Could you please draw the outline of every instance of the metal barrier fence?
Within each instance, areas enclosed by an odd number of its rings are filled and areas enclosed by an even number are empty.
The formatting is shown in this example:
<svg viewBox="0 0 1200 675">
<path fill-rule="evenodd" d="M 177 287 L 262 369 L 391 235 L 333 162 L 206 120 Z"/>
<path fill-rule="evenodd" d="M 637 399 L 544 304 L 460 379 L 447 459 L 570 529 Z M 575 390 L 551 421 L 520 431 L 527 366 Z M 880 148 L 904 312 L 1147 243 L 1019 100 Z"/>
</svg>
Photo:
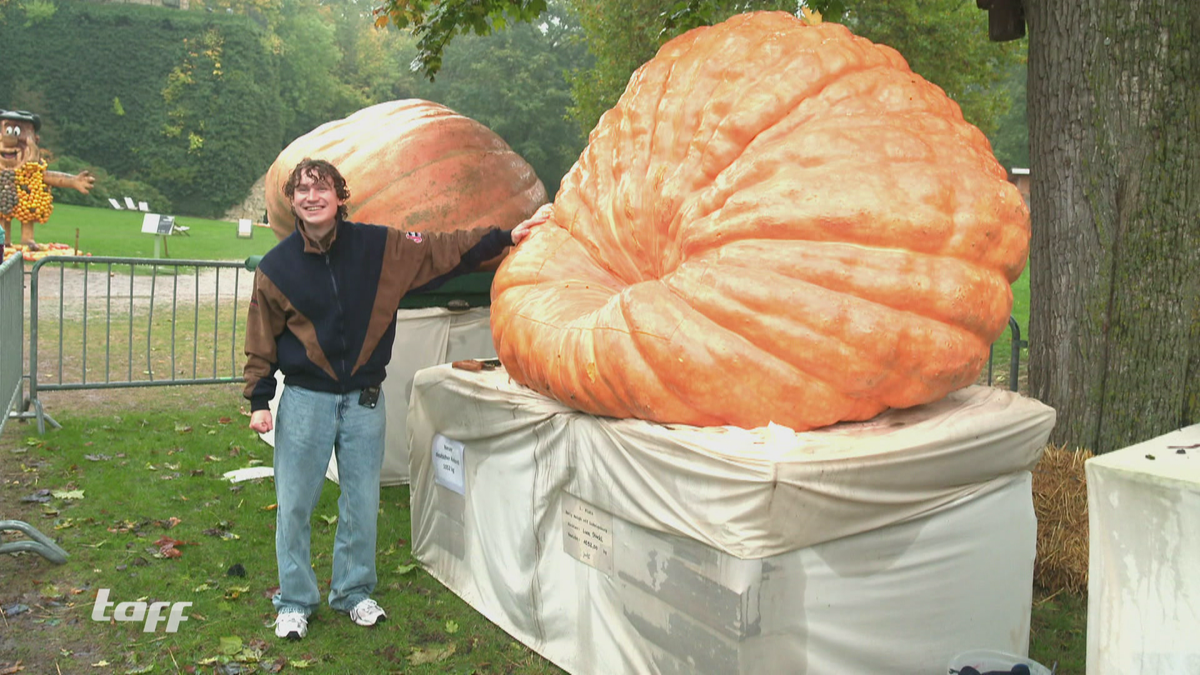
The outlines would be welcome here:
<svg viewBox="0 0 1200 675">
<path fill-rule="evenodd" d="M 242 348 L 244 333 L 241 300 L 252 291 L 252 279 L 242 280 L 245 263 L 192 260 L 167 260 L 132 258 L 55 256 L 37 261 L 31 270 L 30 295 L 29 405 L 34 411 L 23 415 L 37 418 L 39 433 L 44 433 L 46 423 L 61 426 L 44 411 L 39 395 L 44 391 L 235 383 L 242 382 Z M 47 347 L 50 352 L 45 360 L 42 355 Z"/>
<path fill-rule="evenodd" d="M 24 354 L 24 287 L 23 260 L 21 254 L 14 254 L 0 265 L 0 403 L 5 404 L 0 416 L 0 433 L 2 433 L 10 412 L 19 399 L 22 389 Z"/>
<path fill-rule="evenodd" d="M 1011 341 L 1010 348 L 1009 389 L 1015 392 L 1019 390 L 1020 355 L 1022 349 L 1028 347 L 1028 341 L 1022 339 L 1019 325 L 1011 315 L 1008 320 Z M 989 386 L 993 384 L 993 346 L 989 350 L 987 373 L 987 382 Z"/>
</svg>

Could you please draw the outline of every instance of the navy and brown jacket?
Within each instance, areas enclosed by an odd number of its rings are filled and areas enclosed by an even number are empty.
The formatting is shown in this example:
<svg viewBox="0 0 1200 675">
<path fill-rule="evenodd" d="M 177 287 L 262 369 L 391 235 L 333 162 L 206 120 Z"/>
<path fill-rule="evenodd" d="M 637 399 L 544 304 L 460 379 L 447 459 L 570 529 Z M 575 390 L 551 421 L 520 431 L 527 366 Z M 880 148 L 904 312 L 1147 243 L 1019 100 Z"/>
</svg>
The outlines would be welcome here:
<svg viewBox="0 0 1200 675">
<path fill-rule="evenodd" d="M 265 255 L 257 268 L 246 328 L 245 395 L 253 411 L 268 409 L 276 388 L 275 370 L 283 371 L 286 385 L 326 392 L 344 393 L 381 384 L 391 357 L 399 302 L 406 293 L 434 288 L 449 278 L 472 271 L 513 244 L 510 230 L 480 228 L 443 234 L 416 233 L 340 220 L 321 242 L 309 238 L 301 226 Z"/>
</svg>

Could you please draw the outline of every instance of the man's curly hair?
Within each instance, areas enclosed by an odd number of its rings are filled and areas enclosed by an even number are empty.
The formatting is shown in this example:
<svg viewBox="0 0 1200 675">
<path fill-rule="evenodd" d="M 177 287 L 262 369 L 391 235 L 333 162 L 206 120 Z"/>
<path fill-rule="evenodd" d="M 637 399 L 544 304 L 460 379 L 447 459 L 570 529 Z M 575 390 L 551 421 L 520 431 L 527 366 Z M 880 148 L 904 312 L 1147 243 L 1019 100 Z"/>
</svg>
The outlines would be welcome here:
<svg viewBox="0 0 1200 675">
<path fill-rule="evenodd" d="M 351 196 L 346 181 L 335 166 L 328 161 L 317 159 L 305 158 L 293 169 L 284 187 L 284 192 L 290 202 L 294 197 L 295 190 L 302 177 L 307 176 L 315 182 L 322 181 L 329 181 L 334 188 L 336 195 L 342 202 L 337 211 L 338 220 L 345 220 L 347 216 L 347 209 L 345 203 Z"/>
</svg>

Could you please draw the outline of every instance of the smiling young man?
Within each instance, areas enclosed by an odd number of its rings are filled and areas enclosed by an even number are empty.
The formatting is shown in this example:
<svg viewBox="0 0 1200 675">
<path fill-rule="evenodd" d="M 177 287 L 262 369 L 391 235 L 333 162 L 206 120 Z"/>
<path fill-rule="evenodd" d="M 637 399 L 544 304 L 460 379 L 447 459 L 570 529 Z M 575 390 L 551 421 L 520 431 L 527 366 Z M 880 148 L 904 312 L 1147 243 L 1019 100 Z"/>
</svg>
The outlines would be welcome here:
<svg viewBox="0 0 1200 675">
<path fill-rule="evenodd" d="M 350 195 L 345 179 L 331 163 L 307 158 L 294 168 L 284 188 L 297 220 L 296 231 L 273 248 L 259 263 L 247 318 L 245 394 L 252 404 L 251 429 L 261 433 L 275 429 L 274 471 L 277 496 L 276 548 L 280 590 L 274 597 L 276 636 L 298 640 L 307 634 L 307 618 L 320 604 L 320 593 L 310 559 L 310 520 L 322 488 L 331 450 L 336 458 L 341 491 L 328 605 L 362 626 L 372 626 L 386 618 L 384 610 L 370 597 L 377 582 L 375 559 L 380 472 L 384 453 L 385 411 L 381 385 L 391 356 L 399 299 L 416 288 L 432 287 L 453 276 L 471 271 L 510 245 L 518 245 L 549 213 L 547 205 L 511 231 L 483 228 L 440 234 L 407 233 L 391 228 L 346 221 L 346 202 Z M 280 400 L 277 424 L 268 408 L 275 391 L 275 370 L 283 371 L 286 386 Z"/>
</svg>

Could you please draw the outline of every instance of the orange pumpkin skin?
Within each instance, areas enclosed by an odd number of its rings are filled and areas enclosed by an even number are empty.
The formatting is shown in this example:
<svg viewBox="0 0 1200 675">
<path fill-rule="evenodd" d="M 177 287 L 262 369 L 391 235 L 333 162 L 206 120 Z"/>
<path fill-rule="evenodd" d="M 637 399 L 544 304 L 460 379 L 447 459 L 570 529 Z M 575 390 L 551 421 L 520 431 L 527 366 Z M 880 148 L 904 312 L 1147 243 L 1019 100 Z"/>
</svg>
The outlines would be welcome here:
<svg viewBox="0 0 1200 675">
<path fill-rule="evenodd" d="M 493 285 L 492 326 L 497 351 L 513 379 L 580 410 L 599 415 L 706 426 L 727 424 L 750 428 L 773 423 L 804 430 L 929 402 L 976 380 L 1011 311 L 1011 284 L 1024 269 L 1029 239 L 1028 209 L 992 153 L 988 142 L 941 90 L 913 73 L 896 50 L 854 36 L 839 24 L 808 25 L 787 13 L 751 13 L 689 32 L 671 41 L 633 75 L 619 103 L 602 117 L 555 199 L 553 215 L 502 263 Z"/>
<path fill-rule="evenodd" d="M 283 188 L 294 166 L 307 157 L 331 161 L 345 177 L 351 194 L 346 206 L 349 220 L 389 226 L 404 230 L 435 232 L 482 226 L 514 227 L 547 201 L 546 191 L 531 166 L 490 129 L 437 103 L 410 98 L 374 105 L 340 120 L 329 122 L 294 140 L 279 155 L 265 176 L 269 225 L 281 240 L 295 230 L 295 218 Z"/>
</svg>

